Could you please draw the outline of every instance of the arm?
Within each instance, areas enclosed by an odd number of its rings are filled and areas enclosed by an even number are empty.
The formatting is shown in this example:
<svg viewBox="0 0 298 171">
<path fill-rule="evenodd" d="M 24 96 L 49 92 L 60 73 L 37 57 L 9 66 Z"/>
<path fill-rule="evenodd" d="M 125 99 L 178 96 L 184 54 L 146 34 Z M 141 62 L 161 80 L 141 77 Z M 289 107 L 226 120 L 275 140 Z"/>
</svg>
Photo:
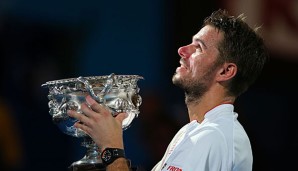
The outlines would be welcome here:
<svg viewBox="0 0 298 171">
<path fill-rule="evenodd" d="M 109 110 L 103 106 L 99 104 L 89 96 L 87 96 L 86 101 L 91 108 L 89 108 L 87 104 L 82 104 L 81 109 L 84 115 L 71 110 L 68 111 L 68 115 L 75 118 L 79 120 L 74 126 L 81 129 L 87 133 L 99 147 L 99 148 L 103 150 L 108 147 L 111 148 L 117 148 L 124 149 L 123 138 L 122 122 L 126 117 L 126 113 L 120 113 L 114 118 L 111 114 Z M 117 158 L 114 162 L 107 166 L 107 170 L 118 170 L 129 171 L 127 162 L 125 158 Z"/>
<path fill-rule="evenodd" d="M 107 166 L 106 170 L 109 171 L 121 170 L 122 171 L 129 171 L 129 167 L 126 159 L 124 158 L 119 158 L 114 161 L 114 162 Z"/>
</svg>

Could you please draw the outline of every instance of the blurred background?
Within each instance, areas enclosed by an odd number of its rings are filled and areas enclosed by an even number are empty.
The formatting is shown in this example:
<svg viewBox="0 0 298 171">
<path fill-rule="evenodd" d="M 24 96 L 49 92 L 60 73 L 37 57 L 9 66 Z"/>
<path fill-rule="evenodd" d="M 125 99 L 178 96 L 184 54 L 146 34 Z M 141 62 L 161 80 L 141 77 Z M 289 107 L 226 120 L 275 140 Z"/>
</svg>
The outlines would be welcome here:
<svg viewBox="0 0 298 171">
<path fill-rule="evenodd" d="M 211 0 L 207 1 L 189 0 L 163 0 L 123 1 L 119 0 L 107 1 L 90 0 L 86 1 L 72 0 L 0 0 L 0 68 L 1 72 L 0 97 L 0 171 L 64 171 L 73 162 L 82 158 L 85 153 L 84 148 L 80 146 L 81 140 L 64 134 L 53 123 L 48 111 L 47 89 L 40 88 L 46 81 L 84 76 L 107 75 L 111 73 L 120 74 L 134 74 L 141 75 L 146 79 L 139 82 L 143 102 L 140 115 L 124 133 L 127 157 L 132 160 L 133 164 L 149 171 L 160 160 L 168 144 L 178 129 L 189 121 L 184 103 L 184 94 L 180 89 L 172 85 L 171 78 L 179 63 L 178 48 L 191 42 L 192 36 L 198 32 L 202 24 L 203 19 L 219 8 L 226 9 L 233 15 L 246 14 L 248 23 L 253 27 L 261 25 L 263 35 L 270 50 L 270 60 L 265 67 L 263 73 L 254 85 L 237 100 L 235 109 L 251 140 L 254 157 L 254 170 L 297 170 L 298 148 L 297 118 L 298 48 L 298 1 L 294 0 Z"/>
</svg>

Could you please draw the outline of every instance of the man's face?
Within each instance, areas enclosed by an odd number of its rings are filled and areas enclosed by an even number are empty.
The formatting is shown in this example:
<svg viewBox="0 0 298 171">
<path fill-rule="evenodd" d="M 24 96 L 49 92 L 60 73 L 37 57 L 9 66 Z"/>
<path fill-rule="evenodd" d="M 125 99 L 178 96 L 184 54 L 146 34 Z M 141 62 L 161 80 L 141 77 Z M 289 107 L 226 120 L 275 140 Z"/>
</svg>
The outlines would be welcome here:
<svg viewBox="0 0 298 171">
<path fill-rule="evenodd" d="M 195 96 L 192 98 L 197 98 L 202 96 L 209 88 L 214 80 L 215 73 L 217 68 L 218 68 L 217 59 L 219 55 L 218 46 L 219 42 L 223 39 L 223 33 L 220 31 L 209 25 L 207 25 L 200 30 L 197 34 L 193 36 L 193 39 L 191 44 L 178 48 L 178 53 L 181 57 L 180 62 L 181 66 L 178 67 L 174 76 L 173 77 L 173 82 L 174 84 L 183 88 L 188 96 Z"/>
</svg>

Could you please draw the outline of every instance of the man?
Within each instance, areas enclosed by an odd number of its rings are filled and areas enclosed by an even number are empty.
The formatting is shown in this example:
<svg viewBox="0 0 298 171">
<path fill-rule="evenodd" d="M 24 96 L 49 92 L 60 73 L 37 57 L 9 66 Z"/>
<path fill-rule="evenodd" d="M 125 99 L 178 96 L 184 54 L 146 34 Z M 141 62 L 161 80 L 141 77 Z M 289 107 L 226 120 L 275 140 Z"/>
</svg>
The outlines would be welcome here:
<svg viewBox="0 0 298 171">
<path fill-rule="evenodd" d="M 185 92 L 185 102 L 187 106 L 190 122 L 180 129 L 169 145 L 162 159 L 152 170 L 157 171 L 173 170 L 224 171 L 236 170 L 243 171 L 248 171 L 252 170 L 252 164 L 253 160 L 251 147 L 249 139 L 245 131 L 237 119 L 238 114 L 233 111 L 233 104 L 238 96 L 245 91 L 256 79 L 262 69 L 267 57 L 266 49 L 262 39 L 244 22 L 242 15 L 237 18 L 228 15 L 227 11 L 218 10 L 205 20 L 202 28 L 197 34 L 193 36 L 191 44 L 179 48 L 178 52 L 181 57 L 180 64 L 182 65 L 176 69 L 176 73 L 173 77 L 173 83 L 182 88 Z M 76 127 L 81 129 L 88 133 L 99 146 L 103 150 L 107 148 L 116 148 L 123 152 L 124 147 L 123 142 L 121 125 L 126 113 L 122 113 L 113 118 L 109 112 L 105 108 L 98 104 L 88 95 L 85 100 L 91 106 L 91 110 L 86 104 L 81 105 L 85 116 L 69 110 L 69 115 L 76 118 L 83 123 L 75 123 Z M 107 165 L 107 170 L 129 170 L 124 156 L 116 159 L 110 164 Z"/>
</svg>

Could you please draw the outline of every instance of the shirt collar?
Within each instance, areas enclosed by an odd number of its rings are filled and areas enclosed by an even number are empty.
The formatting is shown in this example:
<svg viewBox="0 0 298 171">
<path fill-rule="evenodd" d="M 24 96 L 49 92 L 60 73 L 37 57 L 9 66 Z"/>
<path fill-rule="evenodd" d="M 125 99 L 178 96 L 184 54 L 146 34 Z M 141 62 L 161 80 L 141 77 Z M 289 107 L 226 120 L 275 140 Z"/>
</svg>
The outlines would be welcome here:
<svg viewBox="0 0 298 171">
<path fill-rule="evenodd" d="M 220 115 L 221 115 L 232 113 L 234 112 L 234 106 L 231 104 L 222 104 L 220 105 L 219 105 L 215 107 L 210 110 L 204 115 L 204 119 L 202 123 L 200 123 L 196 120 L 194 120 L 187 124 L 188 125 L 195 125 L 199 124 L 199 125 L 211 120 L 218 117 Z"/>
<path fill-rule="evenodd" d="M 234 106 L 231 104 L 222 104 L 220 105 L 219 105 L 210 110 L 206 113 L 204 117 L 204 121 L 203 122 L 206 120 L 211 120 L 218 117 L 220 115 L 233 113 L 234 111 Z"/>
</svg>

